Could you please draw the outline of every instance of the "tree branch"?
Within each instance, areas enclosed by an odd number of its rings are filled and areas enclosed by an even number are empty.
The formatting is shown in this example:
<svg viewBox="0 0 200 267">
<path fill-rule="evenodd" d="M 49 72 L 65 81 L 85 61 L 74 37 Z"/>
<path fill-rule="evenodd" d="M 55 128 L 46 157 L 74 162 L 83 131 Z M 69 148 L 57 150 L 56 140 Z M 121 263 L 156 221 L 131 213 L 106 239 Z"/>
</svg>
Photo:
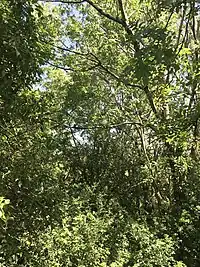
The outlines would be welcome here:
<svg viewBox="0 0 200 267">
<path fill-rule="evenodd" d="M 183 8 L 183 12 L 180 23 L 178 35 L 176 47 L 176 51 L 178 48 L 181 36 L 183 26 L 186 13 L 187 6 L 185 2 L 185 4 Z"/>
<path fill-rule="evenodd" d="M 157 117 L 158 113 L 153 100 L 152 95 L 148 88 L 148 86 L 143 87 L 143 86 L 136 84 L 132 84 L 125 80 L 120 79 L 120 77 L 111 71 L 106 67 L 105 67 L 96 55 L 90 52 L 91 53 L 82 53 L 72 50 L 68 48 L 64 48 L 59 46 L 55 46 L 55 48 L 60 49 L 60 50 L 72 53 L 85 57 L 89 60 L 97 64 L 85 70 L 80 70 L 83 71 L 88 71 L 93 69 L 97 67 L 99 67 L 115 79 L 126 86 L 137 88 L 138 88 L 144 91 L 146 95 L 153 112 Z M 66 68 L 62 66 L 58 66 L 48 62 L 48 63 L 54 67 L 56 67 L 62 69 L 66 71 L 74 71 L 74 69 L 68 68 Z M 95 59 L 89 58 L 88 58 L 89 55 L 93 57 Z M 52 46 L 54 46 L 53 43 Z"/>
<path fill-rule="evenodd" d="M 58 46 L 52 43 L 44 41 L 45 40 L 42 40 L 40 41 L 46 44 L 50 45 L 55 48 L 63 51 L 71 53 L 82 56 L 86 56 L 89 54 L 87 53 L 82 53 L 71 49 L 66 46 L 64 47 Z"/>
<path fill-rule="evenodd" d="M 53 67 L 60 69 L 61 69 L 67 72 L 69 71 L 73 71 L 75 70 L 71 68 L 67 68 L 59 65 L 54 64 L 50 62 L 48 62 L 46 63 Z"/>
<path fill-rule="evenodd" d="M 97 10 L 99 14 L 109 19 L 122 25 L 123 27 L 124 25 L 124 24 L 122 20 L 118 18 L 116 18 L 109 14 L 104 11 L 92 1 L 90 0 L 85 0 L 85 2 L 86 2 L 90 5 L 96 10 Z"/>
<path fill-rule="evenodd" d="M 148 99 L 150 105 L 152 109 L 152 110 L 157 117 L 158 113 L 153 100 L 152 94 L 149 90 L 148 86 L 146 86 L 142 89 L 144 89 L 144 93 L 145 92 Z"/>
<path fill-rule="evenodd" d="M 121 11 L 122 20 L 126 23 L 127 23 L 127 19 L 123 4 L 122 0 L 118 0 L 119 7 L 120 13 Z"/>
<path fill-rule="evenodd" d="M 128 19 L 126 15 L 123 3 L 123 0 L 118 0 L 119 7 L 120 13 L 121 11 L 122 23 L 124 24 L 122 24 L 128 34 L 129 35 L 133 35 L 133 33 L 129 24 Z"/>
<path fill-rule="evenodd" d="M 65 0 L 67 1 L 63 0 L 41 0 L 44 2 L 58 3 L 73 4 L 78 4 L 86 2 L 86 0 L 74 1 L 69 1 Z"/>
<path fill-rule="evenodd" d="M 171 11 L 170 15 L 164 28 L 164 30 L 166 30 L 168 26 L 173 14 L 174 14 L 174 11 L 175 7 L 173 7 Z"/>
<path fill-rule="evenodd" d="M 141 122 L 137 122 L 129 121 L 128 122 L 124 122 L 116 124 L 107 125 L 103 125 L 87 126 L 74 125 L 72 126 L 68 125 L 64 125 L 62 126 L 66 129 L 83 130 L 87 130 L 104 129 L 113 129 L 115 128 L 124 126 L 129 125 L 136 125 L 144 128 L 146 127 L 152 129 L 154 131 L 156 131 L 156 129 L 153 125 L 149 124 L 142 124 Z M 55 126 L 56 128 L 61 126 L 61 124 Z"/>
</svg>

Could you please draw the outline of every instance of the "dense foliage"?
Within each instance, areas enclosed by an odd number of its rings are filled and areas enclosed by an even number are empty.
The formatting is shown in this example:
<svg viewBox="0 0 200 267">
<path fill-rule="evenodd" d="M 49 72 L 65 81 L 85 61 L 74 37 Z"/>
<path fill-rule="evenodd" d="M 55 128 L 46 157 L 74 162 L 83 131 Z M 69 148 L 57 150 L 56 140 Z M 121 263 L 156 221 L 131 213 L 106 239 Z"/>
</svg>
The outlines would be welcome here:
<svg viewBox="0 0 200 267">
<path fill-rule="evenodd" d="M 15 266 L 70 266 L 131 267 L 180 266 L 198 267 L 200 263 L 200 213 L 199 122 L 200 112 L 199 95 L 200 7 L 198 2 L 193 0 L 166 1 L 150 0 L 139 0 L 27 1 L 17 1 L 3 0 L 0 4 L 0 60 L 0 209 L 0 267 Z"/>
</svg>

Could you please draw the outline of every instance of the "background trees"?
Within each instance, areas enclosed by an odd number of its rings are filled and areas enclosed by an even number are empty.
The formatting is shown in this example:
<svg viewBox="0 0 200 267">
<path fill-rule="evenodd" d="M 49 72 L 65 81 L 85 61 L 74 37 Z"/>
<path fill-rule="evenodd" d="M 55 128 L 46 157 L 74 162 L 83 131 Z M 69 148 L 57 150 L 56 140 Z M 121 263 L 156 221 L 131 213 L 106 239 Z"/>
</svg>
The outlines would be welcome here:
<svg viewBox="0 0 200 267">
<path fill-rule="evenodd" d="M 0 13 L 4 18 L 1 23 L 4 33 L 0 41 L 2 51 L 1 162 L 0 195 L 11 201 L 4 213 L 4 205 L 0 206 L 2 215 L 9 217 L 1 224 L 1 261 L 2 266 L 111 266 L 199 266 L 199 169 L 198 165 L 199 155 L 199 91 L 199 5 L 194 1 L 87 1 L 59 1 L 60 5 L 40 4 L 36 2 L 18 2 L 10 5 L 8 0 L 0 5 Z M 16 34 L 16 26 L 19 30 L 20 34 Z"/>
</svg>

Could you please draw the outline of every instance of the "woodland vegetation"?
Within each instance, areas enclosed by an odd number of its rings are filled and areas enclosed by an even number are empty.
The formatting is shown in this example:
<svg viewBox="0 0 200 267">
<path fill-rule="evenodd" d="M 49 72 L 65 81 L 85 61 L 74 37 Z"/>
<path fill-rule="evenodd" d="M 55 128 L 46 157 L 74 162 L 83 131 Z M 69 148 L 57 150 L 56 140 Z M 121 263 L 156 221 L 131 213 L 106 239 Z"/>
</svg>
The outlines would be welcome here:
<svg viewBox="0 0 200 267">
<path fill-rule="evenodd" d="M 24 266 L 29 267 L 168 267 L 200 267 L 200 110 L 200 2 L 193 0 L 74 0 L 70 1 L 0 0 L 0 226 L 0 267 Z"/>
</svg>

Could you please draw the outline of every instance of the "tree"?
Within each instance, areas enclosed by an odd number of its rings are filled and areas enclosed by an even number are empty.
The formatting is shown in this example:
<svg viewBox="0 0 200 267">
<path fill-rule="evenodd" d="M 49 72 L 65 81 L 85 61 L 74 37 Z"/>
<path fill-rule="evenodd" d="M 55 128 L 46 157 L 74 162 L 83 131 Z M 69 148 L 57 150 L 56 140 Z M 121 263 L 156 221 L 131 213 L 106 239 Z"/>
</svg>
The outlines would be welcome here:
<svg viewBox="0 0 200 267">
<path fill-rule="evenodd" d="M 71 41 L 69 46 L 62 42 L 59 47 L 54 48 L 58 51 L 55 67 L 63 69 L 71 79 L 66 86 L 68 92 L 65 107 L 72 103 L 73 107 L 68 107 L 68 117 L 62 122 L 68 124 L 73 136 L 80 135 L 88 141 L 83 144 L 76 140 L 77 155 L 82 153 L 77 168 L 80 168 L 81 178 L 90 183 L 98 183 L 100 188 L 109 191 L 110 198 L 116 197 L 123 207 L 136 217 L 143 215 L 152 227 L 155 228 L 155 221 L 172 234 L 178 233 L 180 240 L 186 240 L 177 253 L 177 258 L 183 260 L 188 264 L 198 265 L 198 257 L 193 255 L 189 260 L 187 251 L 189 242 L 192 237 L 180 231 L 180 222 L 185 211 L 192 213 L 196 208 L 198 195 L 192 184 L 198 189 L 198 176 L 196 164 L 198 157 L 198 77 L 199 70 L 198 55 L 198 5 L 193 1 L 158 1 L 118 1 L 114 3 L 110 1 L 84 1 L 78 2 L 62 1 L 62 7 L 68 15 L 66 19 L 66 35 Z M 189 224 L 196 234 L 196 215 L 191 219 Z"/>
<path fill-rule="evenodd" d="M 3 249 L 2 264 L 12 266 L 22 265 L 27 266 L 111 266 L 199 266 L 198 224 L 199 208 L 198 124 L 199 116 L 198 91 L 199 87 L 198 78 L 199 74 L 198 5 L 193 1 L 121 1 L 48 1 L 62 4 L 57 8 L 62 24 L 54 36 L 43 34 L 42 26 L 38 24 L 37 38 L 45 45 L 41 49 L 52 49 L 52 56 L 46 58 L 41 56 L 38 67 L 45 62 L 43 79 L 40 83 L 39 89 L 22 89 L 16 93 L 8 109 L 7 122 L 4 114 L 1 143 L 2 151 L 1 161 L 2 177 L 0 183 L 2 190 L 0 194 L 10 199 L 10 213 L 14 220 L 8 220 L 7 226 L 2 229 Z"/>
<path fill-rule="evenodd" d="M 32 83 L 38 81 L 41 73 L 41 66 L 49 59 L 51 51 L 51 46 L 45 43 L 50 40 L 53 41 L 53 36 L 55 33 L 51 27 L 53 26 L 53 21 L 49 23 L 49 27 L 46 27 L 47 20 L 52 21 L 51 14 L 45 15 L 41 4 L 37 3 L 37 1 L 12 1 L 2 0 L 0 6 L 0 29 L 2 34 L 0 39 L 1 59 L 0 73 L 1 73 L 0 79 L 1 83 L 1 97 L 2 101 L 9 101 L 13 94 L 25 88 L 30 87 Z"/>
<path fill-rule="evenodd" d="M 46 154 L 46 149 L 42 155 L 42 149 L 44 144 L 43 140 L 49 144 L 47 125 L 49 122 L 44 120 L 45 114 L 44 102 L 48 105 L 48 99 L 41 96 L 45 93 L 37 91 L 35 84 L 41 77 L 43 64 L 47 64 L 52 55 L 52 44 L 55 43 L 59 29 L 59 23 L 60 19 L 56 17 L 56 10 L 52 11 L 48 8 L 44 8 L 35 1 L 1 1 L 0 6 L 0 23 L 1 35 L 0 39 L 1 61 L 0 71 L 1 75 L 0 104 L 0 141 L 1 145 L 0 160 L 0 175 L 1 217 L 0 231 L 1 247 L 0 266 L 6 258 L 6 264 L 16 264 L 20 258 L 20 237 L 26 231 L 36 231 L 40 225 L 41 217 L 43 218 L 44 224 L 41 223 L 41 228 L 47 222 L 51 212 L 45 214 L 44 210 L 49 208 L 54 212 L 56 207 L 50 208 L 54 205 L 48 201 L 48 208 L 45 204 L 49 194 L 49 199 L 55 199 L 51 196 L 52 191 L 42 196 L 43 190 L 51 184 L 50 179 L 48 185 L 43 185 L 45 178 L 52 169 L 48 160 L 48 166 L 44 167 Z M 41 155 L 38 159 L 37 155 L 38 150 Z M 51 44 L 46 43 L 51 39 Z M 8 206 L 5 211 L 3 207 Z M 56 214 L 60 213 L 57 209 Z M 39 172 L 41 176 L 38 178 Z"/>
</svg>

